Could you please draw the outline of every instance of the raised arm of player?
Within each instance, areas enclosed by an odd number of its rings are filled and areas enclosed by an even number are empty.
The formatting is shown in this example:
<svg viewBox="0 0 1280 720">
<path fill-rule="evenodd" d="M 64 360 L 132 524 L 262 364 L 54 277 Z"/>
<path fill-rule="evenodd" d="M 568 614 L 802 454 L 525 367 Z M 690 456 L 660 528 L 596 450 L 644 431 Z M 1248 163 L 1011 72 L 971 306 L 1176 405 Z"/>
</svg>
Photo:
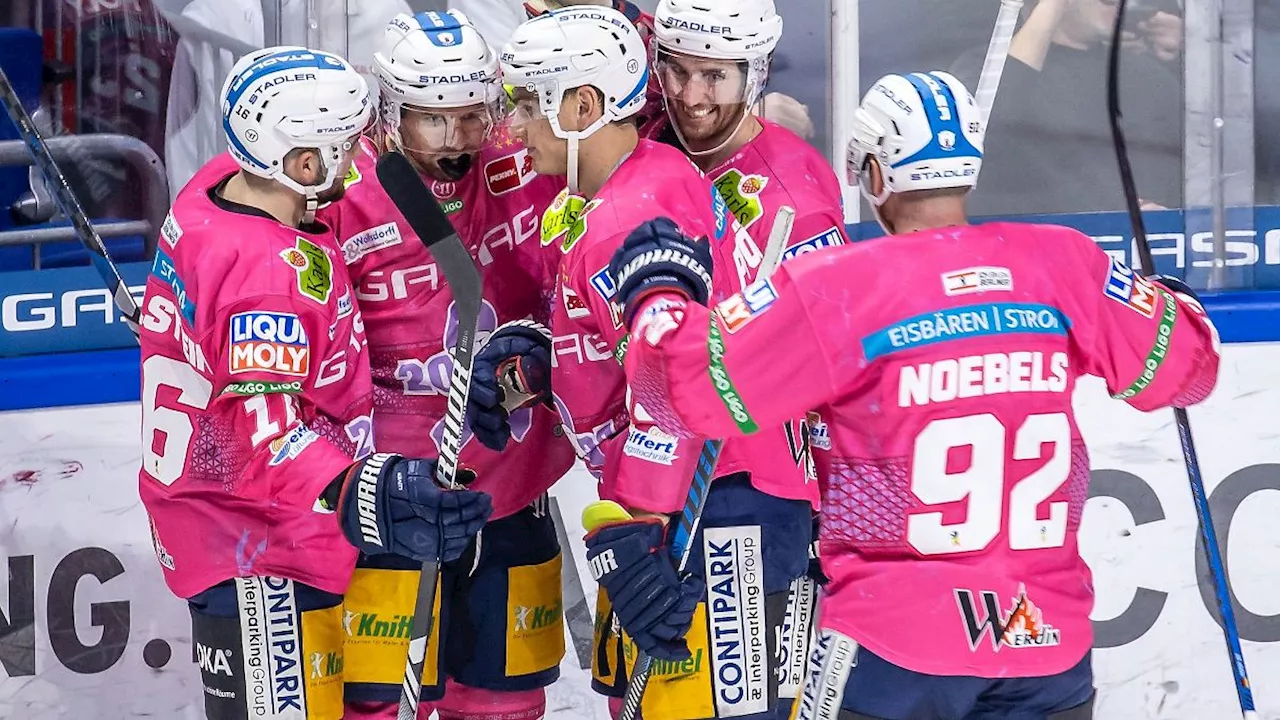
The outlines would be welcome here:
<svg viewBox="0 0 1280 720">
<path fill-rule="evenodd" d="M 1046 246 L 1064 248 L 1064 258 L 1076 267 L 1063 267 L 1064 277 L 1078 276 L 1092 278 L 1092 282 L 1064 282 L 1060 290 L 1068 295 L 1060 301 L 1069 317 L 1079 318 L 1069 330 L 1073 353 L 1086 373 L 1103 378 L 1113 396 L 1140 410 L 1147 411 L 1170 406 L 1185 407 L 1206 399 L 1216 383 L 1219 363 L 1219 339 L 1215 327 L 1190 289 L 1174 278 L 1147 280 L 1101 250 L 1091 239 L 1069 228 L 1043 228 Z"/>
<path fill-rule="evenodd" d="M 625 305 L 631 330 L 626 366 L 635 399 L 645 407 L 661 427 L 684 436 L 721 437 L 750 434 L 763 427 L 776 425 L 826 401 L 837 393 L 836 378 L 853 376 L 861 353 L 854 348 L 839 353 L 840 321 L 816 322 L 812 307 L 815 297 L 812 267 L 823 267 L 840 255 L 828 252 L 781 266 L 770 280 L 756 282 L 711 310 L 689 299 L 698 295 L 675 277 L 679 267 L 709 267 L 709 255 L 700 262 L 664 241 L 647 248 L 633 235 L 613 263 L 616 270 L 624 270 L 626 259 L 643 260 L 645 252 L 671 253 L 673 274 L 665 278 L 660 266 L 642 287 L 620 273 L 620 299 Z"/>
</svg>

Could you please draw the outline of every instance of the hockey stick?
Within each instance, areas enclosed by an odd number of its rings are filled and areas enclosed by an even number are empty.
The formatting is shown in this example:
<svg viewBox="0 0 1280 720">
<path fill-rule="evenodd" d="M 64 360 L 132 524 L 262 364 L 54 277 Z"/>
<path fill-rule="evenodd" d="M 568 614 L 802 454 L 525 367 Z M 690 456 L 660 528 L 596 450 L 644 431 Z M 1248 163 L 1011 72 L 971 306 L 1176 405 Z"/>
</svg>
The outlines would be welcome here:
<svg viewBox="0 0 1280 720">
<path fill-rule="evenodd" d="M 1007 59 L 1010 46 L 1024 0 L 1002 0 L 1000 8 L 983 66 L 975 95 L 976 101 L 983 114 L 984 121 L 989 119 Z"/>
<path fill-rule="evenodd" d="M 1200 539 L 1208 562 L 1241 711 L 1245 720 L 1258 719 L 1244 659 L 1233 607 L 1231 593 L 1191 432 L 1188 414 L 1184 408 L 1174 408 L 1175 419 L 1199 525 Z M 1119 57 L 1127 0 L 1119 0 L 1110 52 L 1108 78 L 1108 112 L 1124 194 L 1134 232 L 1143 274 L 1154 274 L 1154 262 L 1141 211 L 1139 198 L 1122 127 L 1119 99 Z"/>
<path fill-rule="evenodd" d="M 391 151 L 378 160 L 376 173 L 384 189 L 433 257 L 450 288 L 457 310 L 457 339 L 453 352 L 453 369 L 435 479 L 443 487 L 455 489 L 464 414 L 470 382 L 482 293 L 482 280 L 474 261 L 414 168 L 404 156 Z M 421 681 L 433 618 L 439 565 L 438 559 L 423 562 L 411 626 L 407 661 L 397 720 L 416 720 L 420 703 Z"/>
<path fill-rule="evenodd" d="M 572 546 L 570 542 L 557 499 L 553 496 L 549 496 L 549 506 L 564 561 L 562 572 L 561 585 L 565 622 L 570 634 L 580 669 L 587 670 L 591 668 L 594 623 L 592 611 L 587 601 Z"/>
<path fill-rule="evenodd" d="M 6 74 L 0 68 L 0 99 L 17 129 L 35 164 L 51 187 L 58 206 L 73 225 L 78 239 L 87 252 L 93 265 L 111 293 L 115 304 L 122 314 L 124 321 L 136 337 L 139 331 L 140 311 L 118 269 L 110 259 L 103 241 L 90 222 L 82 206 L 74 194 L 30 116 L 23 106 Z M 159 228 L 152 228 L 152 232 L 159 232 Z"/>
<path fill-rule="evenodd" d="M 716 466 L 723 448 L 724 439 L 705 440 L 700 452 L 692 482 L 671 541 L 671 554 L 677 561 L 677 571 L 681 576 L 685 574 L 692 548 L 692 540 L 698 528 Z M 767 279 L 777 267 L 792 230 L 795 214 L 794 208 L 783 206 L 777 211 L 756 281 Z M 652 667 L 652 658 L 637 647 L 636 657 L 618 720 L 634 720 L 638 715 Z"/>
</svg>

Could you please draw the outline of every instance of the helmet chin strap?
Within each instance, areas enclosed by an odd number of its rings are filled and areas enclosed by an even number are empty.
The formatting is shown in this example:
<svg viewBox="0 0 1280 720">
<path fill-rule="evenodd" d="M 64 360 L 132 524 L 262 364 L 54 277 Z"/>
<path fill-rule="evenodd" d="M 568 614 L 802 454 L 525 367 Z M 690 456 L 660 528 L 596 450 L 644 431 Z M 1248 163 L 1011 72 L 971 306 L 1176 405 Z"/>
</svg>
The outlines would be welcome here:
<svg viewBox="0 0 1280 720">
<path fill-rule="evenodd" d="M 858 185 L 861 193 L 871 207 L 877 221 L 889 236 L 895 234 L 893 226 L 883 215 L 882 207 L 893 193 L 883 179 L 885 173 L 881 170 L 882 185 L 881 192 L 877 195 L 873 195 L 870 190 L 871 184 L 870 164 L 874 162 L 878 164 L 878 160 L 874 158 L 868 158 L 868 162 L 864 165 Z"/>
<path fill-rule="evenodd" d="M 568 163 L 567 172 L 567 185 L 570 193 L 575 194 L 579 193 L 579 142 L 578 133 L 574 132 L 567 140 L 567 159 Z"/>
</svg>

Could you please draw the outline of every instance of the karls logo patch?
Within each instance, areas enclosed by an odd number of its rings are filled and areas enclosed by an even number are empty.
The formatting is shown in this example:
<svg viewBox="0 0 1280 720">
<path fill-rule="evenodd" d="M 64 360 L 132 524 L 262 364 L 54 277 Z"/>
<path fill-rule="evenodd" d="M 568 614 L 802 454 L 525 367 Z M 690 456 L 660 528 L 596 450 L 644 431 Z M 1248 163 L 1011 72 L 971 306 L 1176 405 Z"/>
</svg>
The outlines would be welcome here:
<svg viewBox="0 0 1280 720">
<path fill-rule="evenodd" d="M 402 236 L 398 228 L 398 224 L 393 221 L 369 229 L 355 235 L 345 241 L 342 245 L 342 249 L 345 263 L 349 265 L 354 263 L 368 255 L 379 250 L 398 245 L 402 242 Z"/>
<path fill-rule="evenodd" d="M 230 346 L 229 361 L 231 374 L 259 371 L 290 376 L 307 377 L 309 370 L 309 348 L 307 336 L 298 317 L 289 313 L 245 312 L 232 315 L 230 321 Z"/>
<path fill-rule="evenodd" d="M 769 280 L 760 280 L 744 288 L 741 294 L 733 296 L 717 305 L 716 311 L 728 333 L 735 333 L 751 321 L 755 316 L 764 311 L 777 299 L 777 292 Z"/>
<path fill-rule="evenodd" d="M 749 228 L 764 215 L 764 208 L 759 196 L 770 181 L 768 177 L 750 174 L 745 175 L 735 168 L 731 168 L 713 180 L 714 187 L 740 225 L 745 229 Z"/>
<path fill-rule="evenodd" d="M 602 203 L 598 198 L 588 201 L 581 196 L 570 194 L 567 189 L 561 192 L 543 214 L 540 243 L 545 247 L 558 242 L 562 252 L 568 253 L 585 234 L 587 230 L 587 215 Z"/>
<path fill-rule="evenodd" d="M 781 254 L 781 261 L 786 262 L 798 256 L 826 248 L 845 245 L 844 236 L 839 228 L 833 227 L 789 247 Z"/>
<path fill-rule="evenodd" d="M 713 662 L 713 691 L 718 717 L 725 718 L 766 712 L 769 702 L 768 652 L 764 611 L 763 566 L 759 525 L 704 529 L 704 555 L 709 636 L 712 643 L 710 655 Z"/>
<path fill-rule="evenodd" d="M 537 175 L 533 170 L 533 162 L 526 149 L 521 149 L 515 154 L 492 161 L 485 165 L 484 173 L 488 190 L 492 195 L 499 196 L 514 191 L 525 185 Z"/>
<path fill-rule="evenodd" d="M 1007 268 L 1001 267 L 972 267 L 941 274 L 941 279 L 944 291 L 947 296 L 954 296 L 991 291 L 1013 291 L 1013 280 L 1011 271 Z"/>
<path fill-rule="evenodd" d="M 297 273 L 297 285 L 301 294 L 323 305 L 327 304 L 332 290 L 332 263 L 329 257 L 321 247 L 301 236 L 297 236 L 295 247 L 280 251 L 280 257 Z"/>
<path fill-rule="evenodd" d="M 1024 584 L 1019 584 L 1017 595 L 1013 599 L 1007 612 L 1001 611 L 998 593 L 981 590 L 976 601 L 972 591 L 959 589 L 954 591 L 971 651 L 975 651 L 985 637 L 990 641 L 993 651 L 998 652 L 1003 646 L 1017 649 L 1058 646 L 1061 641 L 1061 631 L 1044 620 L 1042 611 L 1029 599 Z"/>
<path fill-rule="evenodd" d="M 1111 258 L 1109 274 L 1104 287 L 1105 295 L 1147 318 L 1154 318 L 1155 310 L 1156 289 L 1151 283 L 1139 276 L 1118 260 Z"/>
</svg>

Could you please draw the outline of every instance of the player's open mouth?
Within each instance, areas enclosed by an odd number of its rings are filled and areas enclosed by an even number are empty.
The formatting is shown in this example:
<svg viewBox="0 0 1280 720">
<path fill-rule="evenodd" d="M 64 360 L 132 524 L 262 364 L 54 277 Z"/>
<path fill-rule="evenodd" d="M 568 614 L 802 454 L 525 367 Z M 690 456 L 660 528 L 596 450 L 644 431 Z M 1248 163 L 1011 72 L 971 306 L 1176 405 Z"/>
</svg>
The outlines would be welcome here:
<svg viewBox="0 0 1280 720">
<path fill-rule="evenodd" d="M 675 108 L 682 125 L 697 127 L 713 126 L 717 119 L 719 108 L 715 105 L 688 106 L 676 103 Z"/>
</svg>

